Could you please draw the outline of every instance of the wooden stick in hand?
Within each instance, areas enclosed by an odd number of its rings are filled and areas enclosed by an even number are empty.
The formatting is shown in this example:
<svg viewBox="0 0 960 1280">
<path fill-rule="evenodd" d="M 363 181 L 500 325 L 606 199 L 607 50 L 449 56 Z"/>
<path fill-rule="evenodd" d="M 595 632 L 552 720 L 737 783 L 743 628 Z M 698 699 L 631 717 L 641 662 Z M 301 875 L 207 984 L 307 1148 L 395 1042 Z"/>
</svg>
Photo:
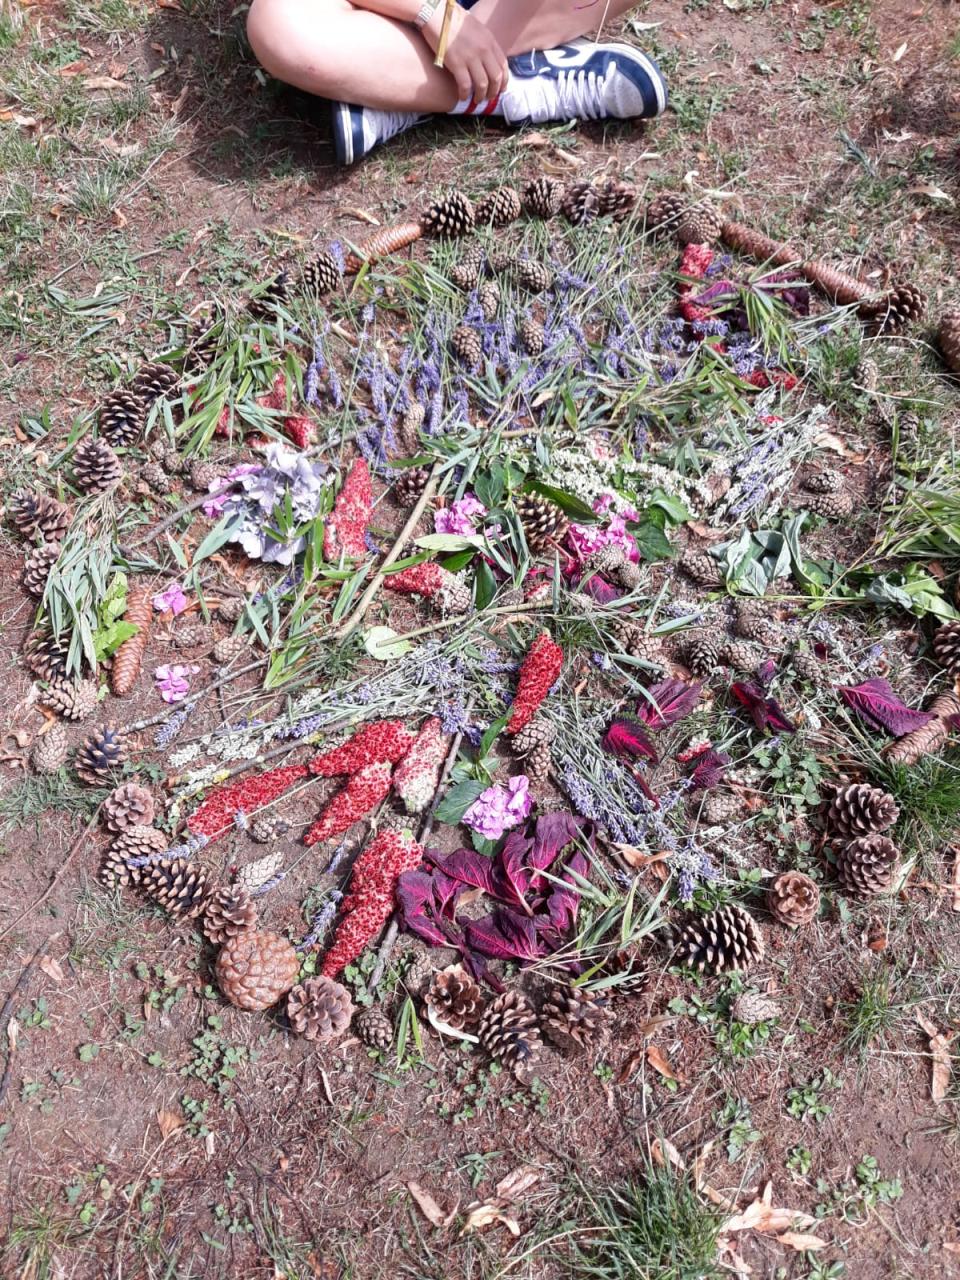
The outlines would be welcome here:
<svg viewBox="0 0 960 1280">
<path fill-rule="evenodd" d="M 457 0 L 445 0 L 444 14 L 435 59 L 435 65 L 439 68 L 443 68 L 449 37 L 452 16 Z"/>
</svg>

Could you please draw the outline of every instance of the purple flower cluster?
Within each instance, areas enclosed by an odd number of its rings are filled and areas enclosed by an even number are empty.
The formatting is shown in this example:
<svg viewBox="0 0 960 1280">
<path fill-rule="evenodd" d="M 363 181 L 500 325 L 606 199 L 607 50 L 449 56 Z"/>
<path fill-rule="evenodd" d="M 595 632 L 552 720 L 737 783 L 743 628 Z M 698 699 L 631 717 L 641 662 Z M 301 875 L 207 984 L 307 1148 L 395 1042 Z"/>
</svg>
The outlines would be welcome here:
<svg viewBox="0 0 960 1280">
<path fill-rule="evenodd" d="M 344 895 L 338 890 L 332 890 L 325 904 L 314 916 L 309 932 L 296 947 L 297 952 L 311 949 L 317 945 L 324 936 L 335 918 L 338 905 Z"/>
</svg>

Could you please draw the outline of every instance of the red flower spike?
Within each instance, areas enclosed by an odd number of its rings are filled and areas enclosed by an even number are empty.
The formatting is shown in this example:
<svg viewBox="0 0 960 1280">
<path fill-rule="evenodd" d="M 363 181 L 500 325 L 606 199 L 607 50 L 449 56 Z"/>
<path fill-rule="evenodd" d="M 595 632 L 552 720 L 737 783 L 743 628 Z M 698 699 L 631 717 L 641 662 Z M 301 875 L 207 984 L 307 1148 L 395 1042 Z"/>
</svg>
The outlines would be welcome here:
<svg viewBox="0 0 960 1280">
<path fill-rule="evenodd" d="M 390 789 L 392 766 L 387 762 L 379 762 L 367 766 L 350 777 L 344 789 L 333 796 L 304 838 L 304 844 L 308 847 L 343 833 L 376 807 L 388 794 Z"/>
<path fill-rule="evenodd" d="M 326 521 L 324 541 L 324 558 L 330 562 L 337 562 L 342 554 L 349 558 L 362 559 L 367 553 L 365 538 L 372 509 L 372 489 L 370 475 L 366 461 L 361 457 L 354 461 L 335 501 L 333 511 Z"/>
<path fill-rule="evenodd" d="M 284 419 L 283 426 L 283 431 L 287 438 L 300 449 L 307 449 L 316 443 L 317 435 L 316 426 L 311 419 L 301 416 L 289 416 Z"/>
<path fill-rule="evenodd" d="M 354 864 L 349 891 L 343 902 L 342 916 L 331 947 L 324 959 L 321 972 L 324 976 L 333 977 L 360 955 L 382 930 L 394 908 L 396 885 L 400 875 L 417 867 L 422 859 L 422 850 L 408 832 L 385 831 L 378 834 L 367 846 Z"/>
<path fill-rule="evenodd" d="M 282 411 L 287 407 L 287 387 L 285 373 L 281 370 L 275 375 L 269 392 L 257 397 L 255 402 L 259 406 L 267 409 Z"/>
<path fill-rule="evenodd" d="M 505 731 L 511 735 L 518 733 L 533 717 L 561 672 L 564 652 L 544 629 L 535 639 L 522 663 L 519 674 L 517 692 Z"/>
<path fill-rule="evenodd" d="M 314 757 L 308 764 L 309 771 L 318 776 L 330 777 L 342 774 L 353 774 L 370 765 L 381 762 L 396 763 L 407 754 L 415 740 L 415 735 L 398 720 L 385 720 L 372 723 L 361 728 L 346 743 Z"/>
<path fill-rule="evenodd" d="M 392 783 L 394 791 L 403 804 L 408 814 L 418 814 L 425 810 L 436 792 L 441 769 L 447 753 L 447 737 L 443 734 L 440 720 L 434 716 L 425 721 L 408 753 L 394 771 Z"/>
<path fill-rule="evenodd" d="M 435 562 L 427 561 L 387 576 L 384 581 L 385 588 L 402 594 L 416 594 L 429 598 L 440 593 L 445 583 L 444 569 Z"/>
<path fill-rule="evenodd" d="M 198 808 L 187 820 L 188 830 L 211 839 L 225 831 L 232 825 L 235 815 L 241 812 L 250 814 L 277 799 L 296 782 L 309 776 L 308 768 L 302 764 L 282 767 L 218 788 L 210 793 Z"/>
</svg>

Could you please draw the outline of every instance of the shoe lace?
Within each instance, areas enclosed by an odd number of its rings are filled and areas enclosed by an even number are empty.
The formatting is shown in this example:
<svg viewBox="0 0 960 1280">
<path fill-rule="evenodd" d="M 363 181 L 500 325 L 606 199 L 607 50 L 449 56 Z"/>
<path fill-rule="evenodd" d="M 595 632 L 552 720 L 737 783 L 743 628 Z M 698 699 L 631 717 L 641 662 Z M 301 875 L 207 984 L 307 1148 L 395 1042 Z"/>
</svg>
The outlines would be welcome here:
<svg viewBox="0 0 960 1280">
<path fill-rule="evenodd" d="M 581 68 L 575 70 L 561 71 L 558 77 L 558 97 L 562 105 L 574 115 L 582 119 L 599 119 L 605 114 L 602 98 L 604 82 L 595 72 Z"/>
</svg>

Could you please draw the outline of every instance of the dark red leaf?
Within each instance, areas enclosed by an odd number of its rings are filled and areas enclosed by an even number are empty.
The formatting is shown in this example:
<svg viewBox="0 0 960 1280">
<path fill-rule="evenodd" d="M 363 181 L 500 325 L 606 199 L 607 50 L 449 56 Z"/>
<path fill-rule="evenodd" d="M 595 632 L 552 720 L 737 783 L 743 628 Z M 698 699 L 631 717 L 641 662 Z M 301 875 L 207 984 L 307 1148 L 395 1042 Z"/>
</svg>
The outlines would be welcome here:
<svg viewBox="0 0 960 1280">
<path fill-rule="evenodd" d="M 486 917 L 466 923 L 465 936 L 469 948 L 493 959 L 515 959 L 532 962 L 546 953 L 531 919 L 520 915 L 505 908 L 501 908 Z"/>
<path fill-rule="evenodd" d="M 625 760 L 644 759 L 656 762 L 658 758 L 657 754 L 641 723 L 628 717 L 621 717 L 612 721 L 602 740 L 604 750 Z"/>
<path fill-rule="evenodd" d="M 755 681 L 735 682 L 731 687 L 731 693 L 748 711 L 757 727 L 762 730 L 770 729 L 776 732 L 794 733 L 797 728 L 786 716 L 776 699 L 767 697 L 765 691 Z"/>
<path fill-rule="evenodd" d="M 572 872 L 585 880 L 589 869 L 587 857 L 578 849 L 568 859 L 561 879 L 564 884 L 556 886 L 547 901 L 547 910 L 551 930 L 559 934 L 565 934 L 576 922 L 580 898 L 580 890 L 575 885 Z"/>
<path fill-rule="evenodd" d="M 491 859 L 473 850 L 462 848 L 446 856 L 440 854 L 433 850 L 427 850 L 425 856 L 436 867 L 452 879 L 473 887 L 477 887 L 494 896 L 500 896 L 497 891 L 495 869 Z"/>
<path fill-rule="evenodd" d="M 814 654 L 819 661 L 826 661 L 829 654 L 828 646 L 822 641 L 816 641 L 813 646 L 813 650 Z"/>
<path fill-rule="evenodd" d="M 643 699 L 638 703 L 637 711 L 640 721 L 654 729 L 661 729 L 669 726 L 684 718 L 692 712 L 696 706 L 702 689 L 702 683 L 689 684 L 681 680 L 669 679 L 651 686 L 647 692 L 649 700 Z"/>
<path fill-rule="evenodd" d="M 497 869 L 496 887 L 492 895 L 527 909 L 525 896 L 529 889 L 531 877 L 530 856 L 533 845 L 533 841 L 523 835 L 522 831 L 514 831 L 509 834 L 502 848 Z"/>
<path fill-rule="evenodd" d="M 773 680 L 777 672 L 777 663 L 772 659 L 767 659 L 759 668 L 757 672 L 758 679 L 763 686 L 768 686 Z"/>
<path fill-rule="evenodd" d="M 725 753 L 717 752 L 713 747 L 698 755 L 696 764 L 691 775 L 691 789 L 695 791 L 709 789 L 718 785 L 730 761 L 730 757 Z"/>
<path fill-rule="evenodd" d="M 914 710 L 906 706 L 895 693 L 887 680 L 882 678 L 871 678 L 857 686 L 838 686 L 838 691 L 844 702 L 872 727 L 883 729 L 898 738 L 928 723 L 933 717 L 933 713 Z"/>
<path fill-rule="evenodd" d="M 600 576 L 595 574 L 585 581 L 579 584 L 578 590 L 594 599 L 600 604 L 608 604 L 620 597 L 622 593 Z"/>
<path fill-rule="evenodd" d="M 413 932 L 433 945 L 444 946 L 449 942 L 447 936 L 428 915 L 434 909 L 434 888 L 433 879 L 428 873 L 420 871 L 407 871 L 400 876 L 396 888 L 396 895 L 403 927 Z"/>
</svg>

